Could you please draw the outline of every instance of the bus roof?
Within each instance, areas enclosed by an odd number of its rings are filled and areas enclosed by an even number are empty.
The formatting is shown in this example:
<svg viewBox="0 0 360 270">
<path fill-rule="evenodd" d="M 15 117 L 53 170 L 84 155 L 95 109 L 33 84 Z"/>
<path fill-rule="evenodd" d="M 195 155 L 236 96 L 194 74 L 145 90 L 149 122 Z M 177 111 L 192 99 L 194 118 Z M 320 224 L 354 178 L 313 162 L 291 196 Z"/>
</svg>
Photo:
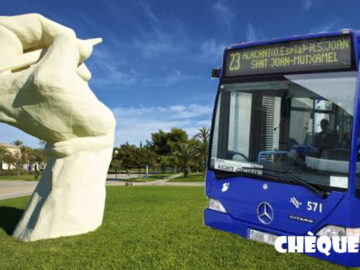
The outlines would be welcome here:
<svg viewBox="0 0 360 270">
<path fill-rule="evenodd" d="M 304 35 L 295 35 L 288 37 L 279 38 L 267 40 L 255 41 L 242 42 L 234 45 L 227 48 L 225 49 L 233 49 L 242 48 L 259 45 L 264 45 L 276 43 L 286 41 L 300 40 L 304 39 L 320 37 L 335 36 L 347 34 L 350 34 L 359 39 L 360 35 L 360 31 L 348 29 L 343 29 L 342 31 L 336 32 L 319 33 L 315 33 Z M 358 44 L 359 40 L 357 40 Z"/>
<path fill-rule="evenodd" d="M 223 56 L 223 63 L 225 63 L 226 55 L 227 55 L 227 51 L 232 50 L 249 48 L 255 46 L 264 46 L 279 43 L 290 41 L 298 41 L 302 40 L 326 37 L 334 37 L 339 36 L 350 35 L 352 40 L 353 48 L 353 59 L 354 67 L 359 71 L 360 49 L 360 31 L 348 29 L 344 29 L 338 32 L 318 33 L 303 35 L 296 35 L 288 37 L 279 38 L 267 40 L 256 41 L 244 42 L 230 46 L 225 48 Z"/>
</svg>

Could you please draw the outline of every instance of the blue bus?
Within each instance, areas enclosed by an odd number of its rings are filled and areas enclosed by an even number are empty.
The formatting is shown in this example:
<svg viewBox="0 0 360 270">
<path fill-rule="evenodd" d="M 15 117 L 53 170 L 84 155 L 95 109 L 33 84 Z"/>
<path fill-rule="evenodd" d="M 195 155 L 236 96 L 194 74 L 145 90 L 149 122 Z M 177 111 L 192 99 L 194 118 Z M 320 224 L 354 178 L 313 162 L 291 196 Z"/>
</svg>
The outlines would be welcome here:
<svg viewBox="0 0 360 270">
<path fill-rule="evenodd" d="M 245 42 L 224 49 L 222 68 L 212 70 L 212 77 L 220 78 L 212 121 L 206 179 L 206 194 L 210 203 L 204 211 L 204 222 L 207 226 L 235 234 L 248 239 L 273 244 L 277 236 L 305 236 L 310 232 L 317 236 L 360 236 L 360 154 L 359 117 L 360 79 L 359 72 L 360 32 L 345 29 L 340 32 L 315 34 L 255 42 Z M 341 254 L 332 252 L 330 256 L 317 252 L 310 255 L 339 264 L 350 266 L 360 266 L 360 253 Z"/>
</svg>

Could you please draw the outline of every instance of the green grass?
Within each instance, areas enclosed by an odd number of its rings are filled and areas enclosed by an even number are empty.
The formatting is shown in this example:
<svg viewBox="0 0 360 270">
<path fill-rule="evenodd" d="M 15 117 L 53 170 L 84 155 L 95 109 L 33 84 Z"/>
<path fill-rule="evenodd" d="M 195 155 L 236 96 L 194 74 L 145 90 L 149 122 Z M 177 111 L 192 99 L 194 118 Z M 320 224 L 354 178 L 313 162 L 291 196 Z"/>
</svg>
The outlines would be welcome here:
<svg viewBox="0 0 360 270">
<path fill-rule="evenodd" d="M 23 243 L 9 236 L 27 203 L 29 197 L 0 201 L 0 269 L 133 269 L 194 269 L 198 270 L 207 269 L 321 269 L 346 269 L 302 254 L 281 254 L 275 251 L 274 247 L 243 239 L 235 235 L 211 229 L 203 225 L 203 210 L 207 204 L 203 188 L 197 187 L 108 187 L 106 206 L 103 225 L 97 231 L 84 235 L 27 243 Z"/>
<path fill-rule="evenodd" d="M 7 175 L 1 175 L 0 177 L 0 181 L 11 180 L 19 180 L 32 181 L 36 181 L 34 175 L 11 175 L 5 176 Z M 39 177 L 40 179 L 40 176 Z"/>
<path fill-rule="evenodd" d="M 189 176 L 185 178 L 186 177 L 180 177 L 173 179 L 172 179 L 167 182 L 204 182 L 205 176 L 204 176 L 200 173 L 193 173 L 195 174 L 190 174 Z"/>
</svg>

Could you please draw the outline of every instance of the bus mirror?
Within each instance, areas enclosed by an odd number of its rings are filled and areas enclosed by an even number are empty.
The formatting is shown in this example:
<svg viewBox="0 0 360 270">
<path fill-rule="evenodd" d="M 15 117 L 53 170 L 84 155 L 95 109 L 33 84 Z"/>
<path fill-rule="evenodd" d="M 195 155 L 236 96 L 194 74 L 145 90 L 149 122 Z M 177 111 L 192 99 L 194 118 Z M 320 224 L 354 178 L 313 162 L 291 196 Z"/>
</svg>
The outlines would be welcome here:
<svg viewBox="0 0 360 270">
<path fill-rule="evenodd" d="M 218 69 L 212 69 L 211 72 L 211 77 L 214 78 L 219 78 L 220 76 L 220 68 L 216 68 Z"/>
</svg>

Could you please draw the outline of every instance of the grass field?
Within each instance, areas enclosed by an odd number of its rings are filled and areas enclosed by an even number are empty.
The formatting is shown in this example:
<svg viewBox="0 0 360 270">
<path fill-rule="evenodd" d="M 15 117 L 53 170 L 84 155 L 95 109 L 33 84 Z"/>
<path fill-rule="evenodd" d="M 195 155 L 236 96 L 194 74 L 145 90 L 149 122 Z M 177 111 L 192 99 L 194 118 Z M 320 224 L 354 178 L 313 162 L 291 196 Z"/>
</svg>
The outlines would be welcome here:
<svg viewBox="0 0 360 270">
<path fill-rule="evenodd" d="M 187 178 L 183 177 L 179 177 L 174 179 L 169 180 L 168 182 L 204 182 L 205 176 L 204 176 L 200 173 L 190 174 Z"/>
<path fill-rule="evenodd" d="M 34 175 L 13 175 L 7 176 L 1 175 L 0 177 L 0 181 L 9 180 L 20 180 L 31 181 L 35 181 L 35 179 Z M 40 175 L 39 178 L 40 180 Z"/>
<path fill-rule="evenodd" d="M 246 240 L 231 234 L 211 229 L 203 225 L 203 210 L 207 204 L 203 188 L 197 187 L 108 187 L 105 215 L 103 225 L 96 231 L 85 235 L 27 243 L 23 243 L 9 236 L 27 203 L 29 197 L 0 201 L 0 269 L 151 269 L 261 269 L 345 269 L 338 266 L 300 254 L 281 254 L 276 252 L 274 247 Z"/>
</svg>

